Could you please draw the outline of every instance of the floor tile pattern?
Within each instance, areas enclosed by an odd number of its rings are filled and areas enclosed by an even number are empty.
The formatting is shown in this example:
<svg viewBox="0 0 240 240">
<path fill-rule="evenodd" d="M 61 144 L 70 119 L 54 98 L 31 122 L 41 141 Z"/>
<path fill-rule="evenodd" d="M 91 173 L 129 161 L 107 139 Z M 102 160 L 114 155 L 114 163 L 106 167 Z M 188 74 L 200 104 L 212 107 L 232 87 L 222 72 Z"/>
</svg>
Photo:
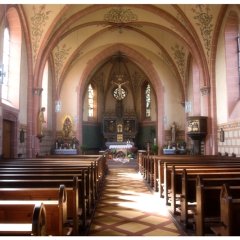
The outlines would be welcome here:
<svg viewBox="0 0 240 240">
<path fill-rule="evenodd" d="M 181 231 L 177 228 L 166 207 L 160 198 L 150 192 L 146 184 L 143 180 L 141 175 L 133 168 L 111 168 L 106 178 L 106 185 L 103 191 L 101 199 L 97 207 L 94 218 L 88 236 L 178 236 L 182 235 Z"/>
</svg>

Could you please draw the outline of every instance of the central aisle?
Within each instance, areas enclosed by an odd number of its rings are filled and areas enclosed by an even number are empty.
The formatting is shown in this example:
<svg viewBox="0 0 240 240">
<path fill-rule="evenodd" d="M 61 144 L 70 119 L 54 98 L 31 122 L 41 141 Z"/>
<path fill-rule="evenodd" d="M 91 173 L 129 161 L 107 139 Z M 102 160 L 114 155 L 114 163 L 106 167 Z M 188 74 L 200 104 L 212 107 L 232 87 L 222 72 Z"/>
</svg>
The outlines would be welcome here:
<svg viewBox="0 0 240 240">
<path fill-rule="evenodd" d="M 103 191 L 102 196 L 98 204 L 92 224 L 88 235 L 91 236 L 179 236 L 184 234 L 177 228 L 168 212 L 167 208 L 159 197 L 151 193 L 143 180 L 141 175 L 133 168 L 110 168 L 107 176 L 106 177 L 106 184 Z"/>
</svg>

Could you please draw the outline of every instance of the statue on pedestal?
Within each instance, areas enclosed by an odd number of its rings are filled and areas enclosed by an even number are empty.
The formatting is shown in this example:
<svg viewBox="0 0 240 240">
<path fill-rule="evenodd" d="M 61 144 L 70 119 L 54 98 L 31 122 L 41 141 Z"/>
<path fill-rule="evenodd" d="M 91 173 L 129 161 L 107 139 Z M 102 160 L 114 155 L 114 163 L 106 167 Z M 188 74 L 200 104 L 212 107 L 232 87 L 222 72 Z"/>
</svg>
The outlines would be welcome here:
<svg viewBox="0 0 240 240">
<path fill-rule="evenodd" d="M 176 124 L 174 121 L 171 127 L 171 142 L 174 143 L 176 142 Z"/>
<path fill-rule="evenodd" d="M 40 142 L 43 137 L 44 137 L 43 128 L 44 123 L 46 123 L 44 116 L 45 108 L 46 107 L 41 107 L 41 108 L 38 115 L 37 130 L 37 137 L 39 138 Z"/>
<path fill-rule="evenodd" d="M 63 137 L 65 138 L 69 138 L 71 136 L 72 130 L 72 123 L 70 118 L 68 117 L 66 117 L 63 124 L 63 128 L 62 133 L 63 131 Z"/>
</svg>

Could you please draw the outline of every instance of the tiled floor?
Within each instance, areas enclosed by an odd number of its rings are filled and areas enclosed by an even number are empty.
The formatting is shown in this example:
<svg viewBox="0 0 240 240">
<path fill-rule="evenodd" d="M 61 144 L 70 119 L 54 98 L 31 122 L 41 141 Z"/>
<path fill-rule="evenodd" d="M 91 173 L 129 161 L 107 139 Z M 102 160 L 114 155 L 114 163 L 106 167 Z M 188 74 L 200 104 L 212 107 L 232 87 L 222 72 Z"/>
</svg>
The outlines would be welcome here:
<svg viewBox="0 0 240 240">
<path fill-rule="evenodd" d="M 171 218 L 166 207 L 160 198 L 150 192 L 141 175 L 133 168 L 110 168 L 109 173 L 106 178 L 106 185 L 99 203 L 96 210 L 93 222 L 88 235 L 91 236 L 178 236 L 182 235 Z"/>
</svg>

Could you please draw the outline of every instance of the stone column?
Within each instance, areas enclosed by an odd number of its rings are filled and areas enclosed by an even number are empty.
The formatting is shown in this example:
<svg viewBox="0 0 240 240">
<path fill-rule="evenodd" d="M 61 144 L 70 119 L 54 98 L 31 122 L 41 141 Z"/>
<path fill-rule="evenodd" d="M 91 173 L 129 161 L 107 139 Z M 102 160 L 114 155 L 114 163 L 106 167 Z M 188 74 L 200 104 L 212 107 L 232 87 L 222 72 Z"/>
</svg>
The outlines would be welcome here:
<svg viewBox="0 0 240 240">
<path fill-rule="evenodd" d="M 210 88 L 209 86 L 205 86 L 200 89 L 201 93 L 201 116 L 207 116 L 208 118 L 207 127 L 207 131 L 208 133 L 205 139 L 205 154 L 212 154 L 211 147 L 212 149 L 212 135 L 211 126 L 210 105 Z"/>
</svg>

